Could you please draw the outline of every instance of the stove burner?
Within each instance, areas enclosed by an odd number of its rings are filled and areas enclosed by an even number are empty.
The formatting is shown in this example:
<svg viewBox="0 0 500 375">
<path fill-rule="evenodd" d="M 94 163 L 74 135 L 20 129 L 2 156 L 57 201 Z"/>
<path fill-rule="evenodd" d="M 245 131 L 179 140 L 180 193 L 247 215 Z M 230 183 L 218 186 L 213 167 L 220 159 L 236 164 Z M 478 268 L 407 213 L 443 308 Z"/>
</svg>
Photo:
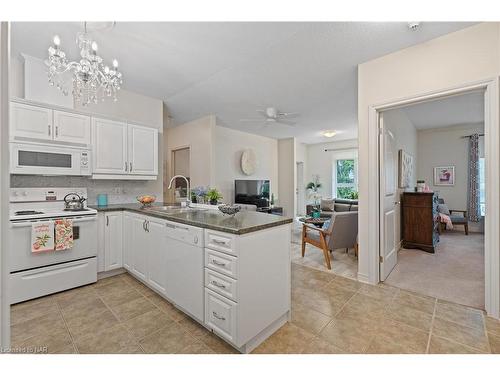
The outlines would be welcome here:
<svg viewBox="0 0 500 375">
<path fill-rule="evenodd" d="M 32 210 L 25 210 L 23 211 L 16 211 L 15 214 L 17 216 L 28 215 L 32 215 L 43 214 L 43 212 Z"/>
</svg>

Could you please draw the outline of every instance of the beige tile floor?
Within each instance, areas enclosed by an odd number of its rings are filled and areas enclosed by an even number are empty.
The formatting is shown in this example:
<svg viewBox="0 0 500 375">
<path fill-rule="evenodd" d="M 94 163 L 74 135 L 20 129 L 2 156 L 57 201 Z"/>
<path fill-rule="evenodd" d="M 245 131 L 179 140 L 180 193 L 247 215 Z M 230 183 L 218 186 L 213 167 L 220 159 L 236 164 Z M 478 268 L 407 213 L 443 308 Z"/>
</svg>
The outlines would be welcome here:
<svg viewBox="0 0 500 375">
<path fill-rule="evenodd" d="M 300 265 L 292 264 L 292 321 L 284 326 L 258 347 L 253 353 L 500 353 L 500 322 L 483 316 L 482 311 L 438 300 L 384 285 L 372 286 Z M 11 309 L 12 347 L 17 348 L 45 348 L 50 353 L 235 353 L 234 349 L 174 307 L 128 274 L 123 274 L 83 287 L 15 305 Z"/>
</svg>

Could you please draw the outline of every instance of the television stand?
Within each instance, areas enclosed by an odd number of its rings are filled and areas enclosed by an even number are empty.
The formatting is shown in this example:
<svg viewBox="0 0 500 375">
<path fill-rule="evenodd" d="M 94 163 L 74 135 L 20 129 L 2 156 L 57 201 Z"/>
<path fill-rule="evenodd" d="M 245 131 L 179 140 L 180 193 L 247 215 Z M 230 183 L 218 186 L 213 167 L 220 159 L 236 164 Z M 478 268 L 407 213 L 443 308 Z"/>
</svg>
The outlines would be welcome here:
<svg viewBox="0 0 500 375">
<path fill-rule="evenodd" d="M 276 207 L 263 207 L 257 208 L 257 212 L 259 212 L 283 216 L 283 207 L 278 207 L 274 206 Z"/>
</svg>

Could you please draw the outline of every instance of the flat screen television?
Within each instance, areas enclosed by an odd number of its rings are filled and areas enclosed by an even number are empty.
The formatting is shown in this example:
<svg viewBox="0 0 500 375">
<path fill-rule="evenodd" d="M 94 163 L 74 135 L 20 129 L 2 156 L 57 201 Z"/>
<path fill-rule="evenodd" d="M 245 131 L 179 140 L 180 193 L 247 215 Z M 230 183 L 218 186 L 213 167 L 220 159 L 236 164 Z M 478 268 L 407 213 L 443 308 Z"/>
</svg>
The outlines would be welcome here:
<svg viewBox="0 0 500 375">
<path fill-rule="evenodd" d="M 235 180 L 235 204 L 244 204 L 255 205 L 260 208 L 263 207 L 269 207 L 270 199 L 270 180 Z"/>
</svg>

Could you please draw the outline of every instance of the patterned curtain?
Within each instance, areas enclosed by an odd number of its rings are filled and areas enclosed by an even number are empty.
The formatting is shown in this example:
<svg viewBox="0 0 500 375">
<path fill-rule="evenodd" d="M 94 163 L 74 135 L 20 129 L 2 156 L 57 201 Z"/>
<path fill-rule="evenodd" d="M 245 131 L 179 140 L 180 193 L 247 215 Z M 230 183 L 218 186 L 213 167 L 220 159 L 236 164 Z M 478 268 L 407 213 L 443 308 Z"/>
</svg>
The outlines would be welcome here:
<svg viewBox="0 0 500 375">
<path fill-rule="evenodd" d="M 468 184 L 468 211 L 469 221 L 474 222 L 479 222 L 481 217 L 480 212 L 480 201 L 479 168 L 479 136 L 477 133 L 470 136 L 469 141 L 469 158 L 468 169 L 469 173 Z"/>
</svg>

